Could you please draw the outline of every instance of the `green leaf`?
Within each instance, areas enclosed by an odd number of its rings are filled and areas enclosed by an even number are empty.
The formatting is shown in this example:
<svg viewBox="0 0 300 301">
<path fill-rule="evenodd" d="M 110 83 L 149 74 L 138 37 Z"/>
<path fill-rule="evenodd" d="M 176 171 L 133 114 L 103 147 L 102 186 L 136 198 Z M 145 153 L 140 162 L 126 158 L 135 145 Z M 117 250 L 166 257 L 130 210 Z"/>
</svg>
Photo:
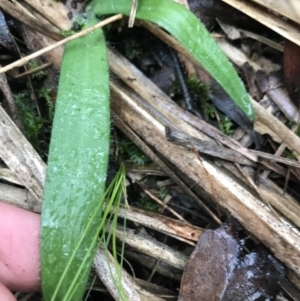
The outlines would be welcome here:
<svg viewBox="0 0 300 301">
<path fill-rule="evenodd" d="M 43 296 L 46 301 L 63 300 L 70 287 L 77 272 L 81 271 L 69 300 L 78 301 L 82 299 L 90 269 L 95 252 L 95 235 L 101 215 L 100 208 L 96 213 L 97 218 L 92 220 L 91 227 L 86 228 L 96 208 L 104 193 L 107 169 L 109 145 L 110 121 L 109 98 L 109 78 L 106 47 L 102 30 L 99 29 L 83 37 L 71 42 L 66 46 L 61 69 L 58 94 L 53 125 L 44 195 L 42 213 L 41 236 L 41 273 Z M 98 22 L 92 13 L 88 19 L 87 27 Z M 78 248 L 77 244 L 82 237 L 82 242 Z M 75 249 L 77 254 L 72 256 Z"/>
<path fill-rule="evenodd" d="M 254 112 L 249 97 L 241 80 L 237 74 L 234 68 L 205 28 L 203 24 L 196 18 L 194 14 L 181 5 L 171 0 L 139 0 L 136 17 L 141 19 L 150 21 L 157 24 L 172 34 L 202 65 L 221 85 L 236 103 L 247 115 L 252 121 L 254 118 Z M 131 4 L 132 0 L 113 0 L 109 1 L 95 1 L 90 5 L 96 14 L 110 14 L 121 13 L 126 15 L 130 15 Z"/>
</svg>

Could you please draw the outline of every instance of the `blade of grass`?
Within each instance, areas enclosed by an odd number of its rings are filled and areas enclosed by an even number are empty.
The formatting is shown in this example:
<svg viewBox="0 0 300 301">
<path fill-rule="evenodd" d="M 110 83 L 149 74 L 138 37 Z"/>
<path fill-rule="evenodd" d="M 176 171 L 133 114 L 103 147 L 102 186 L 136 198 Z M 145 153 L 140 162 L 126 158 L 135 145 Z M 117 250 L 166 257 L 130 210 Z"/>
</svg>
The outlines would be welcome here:
<svg viewBox="0 0 300 301">
<path fill-rule="evenodd" d="M 115 199 L 114 212 L 110 208 L 110 212 L 113 212 L 107 220 L 106 218 L 106 227 L 104 227 L 100 241 L 103 250 L 107 259 L 107 262 L 112 280 L 116 289 L 118 292 L 118 300 L 126 301 L 130 300 L 123 287 L 122 282 L 122 269 L 123 259 L 125 240 L 122 241 L 122 250 L 120 262 L 119 264 L 118 260 L 118 256 L 117 252 L 116 243 L 117 239 L 116 234 L 118 218 L 118 213 L 124 193 L 126 180 L 126 173 L 123 164 L 120 168 L 120 173 L 122 176 L 120 184 L 120 186 L 118 186 L 118 190 L 113 190 L 116 192 Z M 108 246 L 111 241 L 112 246 L 114 263 L 112 268 L 110 264 Z M 124 228 L 126 225 L 126 217 L 124 220 Z M 112 270 L 116 271 L 116 277 Z"/>
<path fill-rule="evenodd" d="M 97 277 L 96 275 L 95 275 L 89 289 L 84 300 L 85 301 L 87 301 L 92 289 L 94 284 Z"/>
<path fill-rule="evenodd" d="M 225 90 L 235 102 L 246 114 L 252 121 L 254 118 L 254 112 L 248 95 L 242 82 L 234 68 L 205 28 L 203 24 L 196 18 L 194 14 L 181 5 L 171 0 L 139 0 L 136 16 L 137 18 L 150 21 L 160 26 L 172 34 L 211 75 L 217 81 L 218 81 Z M 108 14 L 121 13 L 128 16 L 130 12 L 132 0 L 113 0 L 111 1 L 95 1 L 89 6 L 97 14 Z"/>
<path fill-rule="evenodd" d="M 88 248 L 84 258 L 83 259 L 80 266 L 77 271 L 73 278 L 69 288 L 65 293 L 63 301 L 67 301 L 72 300 L 73 295 L 76 290 L 76 284 L 81 278 L 83 274 L 86 263 L 89 259 L 89 253 L 95 253 L 97 248 L 95 248 L 98 237 L 98 235 L 101 230 L 104 231 L 105 227 L 105 223 L 107 222 L 107 217 L 111 210 L 113 206 L 120 206 L 120 200 L 122 196 L 122 186 L 124 182 L 125 176 L 125 169 L 123 164 L 112 182 L 105 192 L 101 200 L 98 205 L 95 209 L 93 214 L 86 227 L 83 234 L 78 243 L 72 255 L 76 255 L 78 249 L 81 245 L 84 238 L 89 232 L 89 230 L 93 223 L 97 221 L 97 213 L 104 204 L 104 212 L 101 221 L 98 226 L 94 234 L 92 242 Z M 74 257 L 72 257 L 69 262 L 64 272 L 67 271 L 71 264 L 73 263 Z M 63 274 L 61 278 L 62 281 L 64 281 L 66 273 Z M 118 217 L 114 214 L 110 215 L 114 217 L 115 220 Z M 109 199 L 107 203 L 103 203 L 105 199 Z"/>
<path fill-rule="evenodd" d="M 112 254 L 114 258 L 115 264 L 116 269 L 117 267 L 117 276 L 118 278 L 114 281 L 120 296 L 120 300 L 124 300 L 124 301 L 128 300 L 128 299 L 122 285 L 122 278 L 123 256 L 124 252 L 125 238 L 122 242 L 122 251 L 120 259 L 120 264 L 117 259 L 118 258 L 116 241 L 117 243 L 117 238 L 116 234 L 118 226 L 117 221 L 118 223 L 118 214 L 121 203 L 123 189 L 118 192 L 119 194 L 117 198 L 118 201 L 115 208 L 116 212 L 115 212 L 113 221 L 112 226 Z M 126 217 L 124 220 L 124 230 L 126 227 Z M 125 178 L 124 176 L 123 187 L 125 187 Z"/>
</svg>

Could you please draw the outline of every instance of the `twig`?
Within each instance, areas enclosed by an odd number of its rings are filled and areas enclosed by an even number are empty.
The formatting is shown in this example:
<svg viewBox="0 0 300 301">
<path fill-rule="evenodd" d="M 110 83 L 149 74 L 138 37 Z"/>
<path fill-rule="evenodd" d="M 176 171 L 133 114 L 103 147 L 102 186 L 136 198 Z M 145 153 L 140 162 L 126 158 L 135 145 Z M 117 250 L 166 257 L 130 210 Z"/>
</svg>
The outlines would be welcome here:
<svg viewBox="0 0 300 301">
<path fill-rule="evenodd" d="M 133 27 L 135 20 L 138 3 L 138 0 L 132 0 L 131 10 L 130 13 L 128 25 L 129 28 Z"/>
<path fill-rule="evenodd" d="M 40 56 L 60 46 L 64 45 L 69 42 L 76 39 L 88 34 L 97 29 L 105 26 L 106 25 L 122 18 L 123 16 L 122 14 L 118 14 L 103 21 L 89 28 L 62 40 L 56 43 L 38 51 L 19 60 L 0 69 L 0 74 L 12 69 L 16 67 L 19 67 L 24 65 L 30 61 L 32 59 Z"/>
<path fill-rule="evenodd" d="M 180 220 L 184 222 L 189 223 L 179 214 L 171 208 L 158 198 L 152 194 L 149 190 L 145 189 L 145 188 L 141 183 L 137 182 L 136 182 L 142 189 L 144 192 L 146 194 L 152 199 L 156 202 L 166 210 L 168 210 L 170 212 Z"/>
<path fill-rule="evenodd" d="M 52 64 L 50 61 L 49 63 L 43 64 L 43 65 L 33 69 L 27 71 L 23 73 L 16 76 L 15 75 L 15 79 L 17 79 L 34 74 L 40 71 L 44 70 L 49 67 L 53 65 Z"/>
</svg>

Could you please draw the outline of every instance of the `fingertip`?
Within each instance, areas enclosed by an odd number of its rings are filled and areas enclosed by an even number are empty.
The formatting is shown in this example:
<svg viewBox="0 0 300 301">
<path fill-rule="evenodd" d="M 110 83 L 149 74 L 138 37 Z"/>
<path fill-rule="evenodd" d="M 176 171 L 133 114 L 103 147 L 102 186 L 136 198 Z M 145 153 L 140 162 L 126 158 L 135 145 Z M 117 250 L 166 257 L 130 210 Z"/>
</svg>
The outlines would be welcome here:
<svg viewBox="0 0 300 301">
<path fill-rule="evenodd" d="M 3 301 L 16 301 L 16 299 L 12 293 L 2 284 L 0 282 L 0 300 Z"/>
<path fill-rule="evenodd" d="M 39 273 L 39 244 L 40 222 L 40 217 L 39 215 L 11 205 L 1 202 L 0 203 L 0 281 L 7 287 L 13 290 L 20 291 L 34 291 L 39 290 L 40 286 Z"/>
</svg>

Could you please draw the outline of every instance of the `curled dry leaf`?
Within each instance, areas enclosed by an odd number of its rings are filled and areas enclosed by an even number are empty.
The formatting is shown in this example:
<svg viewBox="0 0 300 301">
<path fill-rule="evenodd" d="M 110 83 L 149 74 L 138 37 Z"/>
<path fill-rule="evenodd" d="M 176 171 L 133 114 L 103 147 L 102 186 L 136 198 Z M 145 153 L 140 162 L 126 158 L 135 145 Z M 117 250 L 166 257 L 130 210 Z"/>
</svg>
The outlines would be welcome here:
<svg viewBox="0 0 300 301">
<path fill-rule="evenodd" d="M 180 293 L 178 301 L 219 301 L 272 300 L 277 295 L 279 288 L 279 282 L 284 278 L 284 268 L 264 247 L 260 246 L 254 251 L 242 257 L 242 245 L 238 240 L 238 232 L 241 228 L 240 224 L 234 219 L 231 219 L 216 230 L 206 230 L 201 236 L 190 258 L 182 279 Z"/>
</svg>

